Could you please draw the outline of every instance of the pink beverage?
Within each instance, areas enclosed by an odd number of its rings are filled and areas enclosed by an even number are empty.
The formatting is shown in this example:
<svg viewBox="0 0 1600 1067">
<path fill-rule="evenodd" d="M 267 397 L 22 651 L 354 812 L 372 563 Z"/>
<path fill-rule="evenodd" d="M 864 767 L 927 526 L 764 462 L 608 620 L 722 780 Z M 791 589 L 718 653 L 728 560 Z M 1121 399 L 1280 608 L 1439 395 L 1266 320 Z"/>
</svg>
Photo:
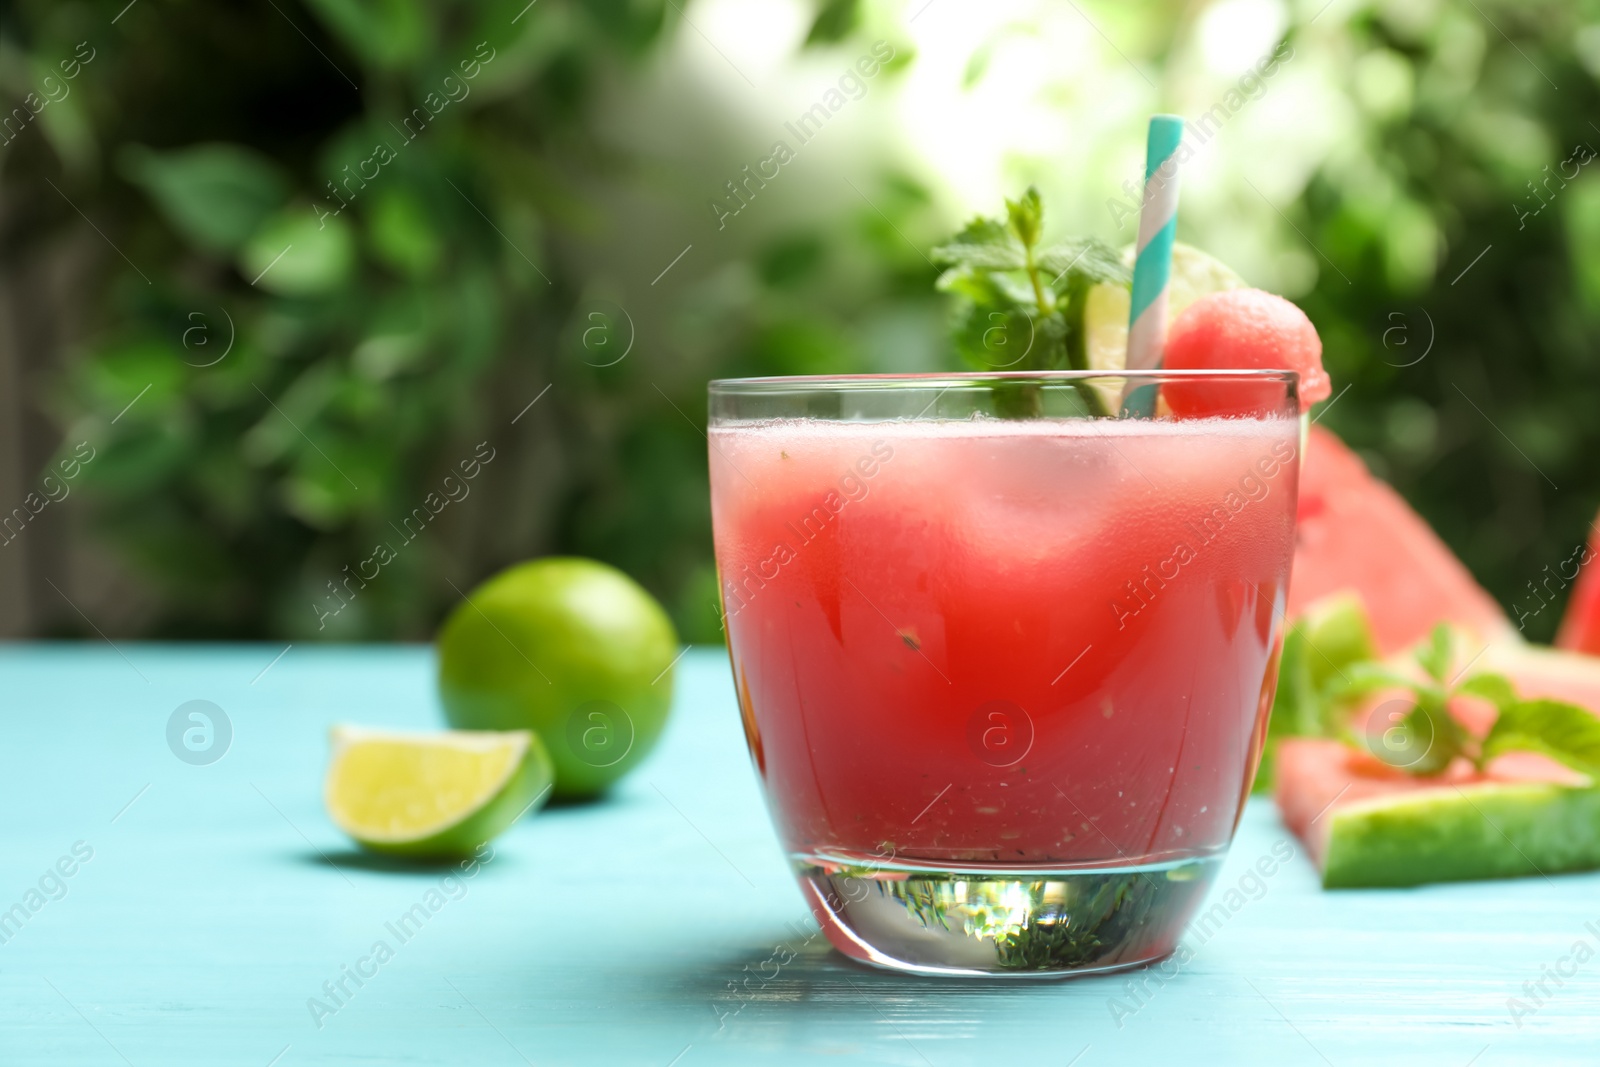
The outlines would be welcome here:
<svg viewBox="0 0 1600 1067">
<path fill-rule="evenodd" d="M 985 418 L 878 421 L 790 418 L 715 421 L 710 432 L 713 519 L 730 654 L 747 736 L 780 835 L 825 930 L 842 951 L 869 961 L 939 972 L 1069 971 L 1129 965 L 1169 953 L 1231 840 L 1258 758 L 1271 698 L 1293 541 L 1299 424 L 1281 376 L 1266 376 L 1290 401 L 1270 417 L 1193 419 Z"/>
</svg>

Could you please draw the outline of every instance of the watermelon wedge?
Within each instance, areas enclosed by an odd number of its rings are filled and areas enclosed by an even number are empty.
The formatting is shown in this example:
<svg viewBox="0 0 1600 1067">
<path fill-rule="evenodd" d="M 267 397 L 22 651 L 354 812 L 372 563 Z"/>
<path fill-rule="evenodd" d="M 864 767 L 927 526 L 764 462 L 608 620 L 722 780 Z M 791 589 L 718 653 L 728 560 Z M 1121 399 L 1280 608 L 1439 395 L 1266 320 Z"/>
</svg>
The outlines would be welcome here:
<svg viewBox="0 0 1600 1067">
<path fill-rule="evenodd" d="M 1589 543 L 1557 568 L 1563 578 L 1569 577 L 1564 570 L 1565 564 L 1572 564 L 1579 568 L 1574 586 L 1555 640 L 1556 647 L 1593 655 L 1600 655 L 1600 576 L 1596 575 L 1594 568 L 1581 569 L 1600 552 L 1600 516 L 1591 525 L 1592 532 Z"/>
<path fill-rule="evenodd" d="M 1311 426 L 1301 475 L 1296 550 L 1288 604 L 1291 619 L 1331 593 L 1352 590 L 1360 595 L 1370 613 L 1374 639 L 1381 654 L 1392 654 L 1424 638 L 1436 623 L 1449 620 L 1486 639 L 1515 638 L 1516 631 L 1501 609 L 1427 524 L 1392 488 L 1372 476 L 1363 462 L 1328 429 Z"/>
<path fill-rule="evenodd" d="M 1477 768 L 1460 756 L 1433 775 L 1414 774 L 1419 764 L 1383 733 L 1398 721 L 1379 712 L 1404 693 L 1383 680 L 1362 702 L 1338 712 L 1369 748 L 1329 738 L 1329 693 L 1337 693 L 1340 678 L 1372 669 L 1370 630 L 1359 600 L 1345 593 L 1307 608 L 1288 635 L 1271 729 L 1276 738 L 1267 764 L 1275 776 L 1275 799 L 1285 824 L 1302 840 L 1322 872 L 1324 887 L 1405 886 L 1441 881 L 1518 876 L 1600 868 L 1600 782 L 1541 752 L 1516 745 Z M 1522 702 L 1557 701 L 1576 706 L 1570 712 L 1583 722 L 1583 709 L 1600 709 L 1600 658 L 1513 642 L 1482 643 L 1459 632 L 1441 679 L 1498 675 Z M 1448 700 L 1448 714 L 1474 738 L 1487 738 L 1501 713 L 1469 683 Z M 1386 678 L 1411 675 L 1421 679 L 1418 650 L 1382 661 Z"/>
</svg>

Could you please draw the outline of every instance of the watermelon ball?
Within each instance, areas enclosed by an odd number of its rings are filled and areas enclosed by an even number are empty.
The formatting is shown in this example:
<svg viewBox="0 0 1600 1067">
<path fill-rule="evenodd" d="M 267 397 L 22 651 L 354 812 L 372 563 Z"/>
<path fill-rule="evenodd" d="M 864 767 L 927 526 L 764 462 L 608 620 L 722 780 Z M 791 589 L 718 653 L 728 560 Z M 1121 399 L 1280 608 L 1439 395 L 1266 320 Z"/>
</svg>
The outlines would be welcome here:
<svg viewBox="0 0 1600 1067">
<path fill-rule="evenodd" d="M 1162 362 L 1164 369 L 1252 370 L 1259 369 L 1299 371 L 1299 402 L 1302 413 L 1331 394 L 1331 385 L 1321 362 L 1322 345 L 1314 326 L 1296 305 L 1277 295 L 1256 289 L 1231 289 L 1202 296 L 1183 310 L 1171 324 Z M 1279 409 L 1282 387 L 1277 384 L 1242 385 L 1237 381 L 1165 382 L 1162 394 L 1177 417 L 1264 415 Z"/>
</svg>

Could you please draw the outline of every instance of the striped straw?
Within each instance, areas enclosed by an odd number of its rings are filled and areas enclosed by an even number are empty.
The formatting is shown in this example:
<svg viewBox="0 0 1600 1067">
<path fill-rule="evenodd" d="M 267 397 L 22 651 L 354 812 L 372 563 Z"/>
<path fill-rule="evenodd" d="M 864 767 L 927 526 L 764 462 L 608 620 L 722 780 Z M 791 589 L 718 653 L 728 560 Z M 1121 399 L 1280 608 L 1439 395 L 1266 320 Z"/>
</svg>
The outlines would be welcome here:
<svg viewBox="0 0 1600 1067">
<path fill-rule="evenodd" d="M 1129 336 L 1126 363 L 1127 369 L 1152 369 L 1160 366 L 1166 330 L 1168 290 L 1178 202 L 1178 165 L 1175 155 L 1180 145 L 1184 126 L 1182 118 L 1171 115 L 1154 115 L 1149 122 L 1144 198 L 1140 218 L 1131 296 Z M 1148 415 L 1154 406 L 1154 389 L 1149 387 L 1128 391 L 1124 405 L 1131 413 Z"/>
</svg>

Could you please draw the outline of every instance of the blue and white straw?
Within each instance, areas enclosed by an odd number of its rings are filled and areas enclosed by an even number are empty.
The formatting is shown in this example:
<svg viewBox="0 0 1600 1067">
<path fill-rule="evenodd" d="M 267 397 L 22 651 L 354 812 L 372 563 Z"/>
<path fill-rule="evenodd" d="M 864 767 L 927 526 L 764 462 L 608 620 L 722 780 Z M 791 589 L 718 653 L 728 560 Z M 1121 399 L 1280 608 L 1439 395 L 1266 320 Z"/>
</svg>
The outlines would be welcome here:
<svg viewBox="0 0 1600 1067">
<path fill-rule="evenodd" d="M 1170 274 L 1178 199 L 1178 162 L 1176 157 L 1181 141 L 1185 122 L 1176 115 L 1155 115 L 1149 122 L 1144 196 L 1140 218 L 1131 296 L 1129 337 L 1126 364 L 1127 369 L 1152 369 L 1160 367 L 1165 338 Z M 1149 414 L 1154 402 L 1154 389 L 1129 390 L 1125 406 L 1135 413 Z"/>
<path fill-rule="evenodd" d="M 1159 366 L 1165 334 L 1167 297 L 1178 200 L 1178 166 L 1175 156 L 1182 140 L 1183 120 L 1175 115 L 1156 115 L 1149 122 L 1144 198 L 1140 218 L 1132 291 L 1127 368 L 1148 369 Z"/>
</svg>

